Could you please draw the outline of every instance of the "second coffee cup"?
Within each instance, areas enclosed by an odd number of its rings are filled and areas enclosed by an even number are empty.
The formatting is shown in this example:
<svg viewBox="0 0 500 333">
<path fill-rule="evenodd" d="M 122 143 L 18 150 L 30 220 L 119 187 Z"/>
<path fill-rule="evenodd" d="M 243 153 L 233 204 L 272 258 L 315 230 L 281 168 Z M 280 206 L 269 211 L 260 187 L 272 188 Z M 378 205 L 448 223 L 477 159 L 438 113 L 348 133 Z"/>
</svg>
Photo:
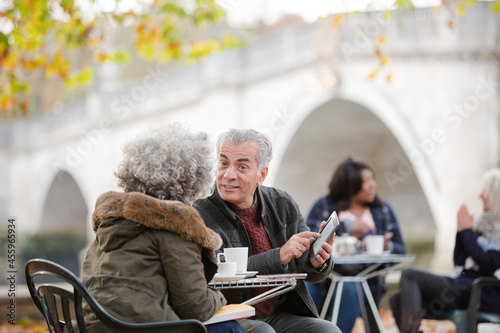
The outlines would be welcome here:
<svg viewBox="0 0 500 333">
<path fill-rule="evenodd" d="M 380 255 L 383 253 L 384 247 L 384 236 L 382 235 L 369 235 L 365 237 L 365 238 L 367 253 L 367 254 L 374 255 Z"/>
</svg>

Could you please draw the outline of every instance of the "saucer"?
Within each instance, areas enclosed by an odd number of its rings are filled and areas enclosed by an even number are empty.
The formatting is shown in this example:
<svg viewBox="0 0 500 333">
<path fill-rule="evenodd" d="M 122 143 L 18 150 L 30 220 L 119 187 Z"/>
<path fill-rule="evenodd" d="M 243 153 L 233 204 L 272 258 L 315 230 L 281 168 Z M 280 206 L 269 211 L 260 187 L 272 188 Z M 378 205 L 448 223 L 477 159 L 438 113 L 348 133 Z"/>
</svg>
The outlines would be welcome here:
<svg viewBox="0 0 500 333">
<path fill-rule="evenodd" d="M 219 276 L 217 273 L 213 278 L 212 281 L 215 282 L 221 282 L 236 281 L 241 280 L 245 278 L 245 275 L 224 276 Z"/>
<path fill-rule="evenodd" d="M 371 254 L 366 252 L 365 254 L 368 256 L 373 257 L 383 257 L 388 256 L 392 253 L 389 251 L 383 251 L 383 253 L 379 254 Z"/>
<path fill-rule="evenodd" d="M 258 271 L 248 271 L 244 272 L 237 272 L 238 275 L 244 275 L 246 279 L 247 278 L 254 277 L 257 273 L 258 275 Z"/>
</svg>

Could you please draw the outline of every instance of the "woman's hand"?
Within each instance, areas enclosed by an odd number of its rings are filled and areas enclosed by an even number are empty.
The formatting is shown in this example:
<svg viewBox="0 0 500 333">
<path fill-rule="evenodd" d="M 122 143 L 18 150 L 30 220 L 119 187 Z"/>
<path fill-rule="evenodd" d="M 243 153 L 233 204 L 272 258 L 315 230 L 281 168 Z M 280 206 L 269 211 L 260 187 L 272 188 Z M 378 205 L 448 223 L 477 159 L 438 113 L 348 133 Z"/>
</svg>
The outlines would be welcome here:
<svg viewBox="0 0 500 333">
<path fill-rule="evenodd" d="M 464 203 L 462 204 L 459 209 L 457 215 L 457 231 L 459 232 L 466 229 L 472 229 L 473 227 L 473 215 L 470 215 L 468 210 Z"/>
<path fill-rule="evenodd" d="M 384 236 L 384 250 L 388 250 L 389 244 L 389 242 L 393 236 L 393 232 L 387 232 Z"/>
<path fill-rule="evenodd" d="M 372 230 L 370 226 L 360 219 L 361 218 L 356 217 L 356 219 L 352 221 L 352 224 L 354 228 L 354 233 L 351 235 L 357 237 L 358 239 L 362 239 L 363 235 L 364 235 Z"/>
</svg>

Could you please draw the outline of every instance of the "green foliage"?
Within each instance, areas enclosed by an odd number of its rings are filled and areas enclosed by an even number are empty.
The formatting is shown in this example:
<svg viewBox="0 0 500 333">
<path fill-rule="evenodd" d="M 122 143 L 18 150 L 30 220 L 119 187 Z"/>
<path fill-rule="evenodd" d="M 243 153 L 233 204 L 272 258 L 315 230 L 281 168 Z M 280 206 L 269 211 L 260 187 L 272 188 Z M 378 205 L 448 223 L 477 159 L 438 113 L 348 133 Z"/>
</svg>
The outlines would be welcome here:
<svg viewBox="0 0 500 333">
<path fill-rule="evenodd" d="M 86 246 L 86 235 L 71 233 L 54 233 L 52 234 L 35 234 L 28 237 L 23 241 L 23 245 L 20 250 L 21 255 L 26 258 L 29 257 L 45 257 L 56 254 L 76 254 Z"/>
<path fill-rule="evenodd" d="M 434 239 L 420 240 L 411 239 L 407 240 L 406 239 L 407 251 L 410 254 L 416 254 L 416 260 L 413 265 L 425 268 L 429 268 L 430 263 L 432 258 L 434 254 Z M 452 260 L 452 258 L 449 259 Z"/>
<path fill-rule="evenodd" d="M 69 76 L 68 77 L 65 81 L 67 87 L 69 88 L 73 88 L 77 86 L 89 86 L 93 81 L 94 77 L 92 69 L 88 66 L 82 70 Z"/>
<path fill-rule="evenodd" d="M 412 0 L 396 0 L 395 3 L 395 5 L 398 10 L 409 9 L 414 9 L 414 4 L 413 6 Z"/>
<path fill-rule="evenodd" d="M 68 88 L 89 85 L 93 80 L 92 68 L 105 62 L 127 62 L 131 57 L 125 50 L 108 50 L 104 46 L 111 31 L 119 31 L 123 27 L 132 27 L 133 35 L 131 36 L 138 54 L 147 60 L 158 60 L 164 62 L 185 59 L 191 61 L 228 47 L 236 47 L 242 44 L 237 38 L 224 36 L 207 36 L 206 26 L 216 24 L 224 18 L 224 12 L 216 5 L 215 0 L 197 0 L 192 7 L 186 7 L 185 2 L 178 0 L 155 0 L 149 5 L 143 4 L 142 10 L 134 12 L 119 11 L 121 0 L 116 0 L 116 5 L 113 11 L 104 12 L 99 10 L 99 1 L 89 0 L 93 10 L 92 14 L 84 10 L 74 0 L 10 0 L 10 7 L 0 12 L 0 18 L 10 21 L 13 27 L 10 31 L 0 30 L 0 119 L 26 115 L 28 106 L 26 96 L 30 84 L 29 75 L 35 72 L 40 73 L 43 78 L 57 78 L 63 81 Z"/>
<path fill-rule="evenodd" d="M 490 8 L 492 12 L 496 14 L 500 14 L 500 1 L 495 1 L 497 2 L 494 2 Z"/>
</svg>

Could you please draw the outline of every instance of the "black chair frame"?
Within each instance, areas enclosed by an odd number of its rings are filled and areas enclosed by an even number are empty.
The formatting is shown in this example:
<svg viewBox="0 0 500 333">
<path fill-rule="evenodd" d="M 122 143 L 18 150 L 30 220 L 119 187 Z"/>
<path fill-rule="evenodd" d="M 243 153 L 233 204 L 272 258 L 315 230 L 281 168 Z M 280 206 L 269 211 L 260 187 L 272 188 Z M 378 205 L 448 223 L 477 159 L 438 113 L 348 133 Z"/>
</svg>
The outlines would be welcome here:
<svg viewBox="0 0 500 333">
<path fill-rule="evenodd" d="M 77 277 L 71 272 L 59 264 L 43 259 L 33 259 L 28 262 L 25 269 L 27 285 L 33 300 L 37 307 L 44 317 L 51 333 L 71 332 L 87 332 L 82 309 L 82 299 L 84 299 L 101 322 L 110 331 L 120 333 L 134 332 L 157 333 L 173 332 L 186 333 L 202 333 L 207 332 L 206 328 L 200 321 L 192 319 L 165 322 L 143 323 L 129 323 L 116 318 L 110 314 L 101 306 Z M 73 286 L 73 291 L 62 288 L 54 284 L 42 284 L 37 287 L 35 283 L 35 276 L 53 276 Z M 79 328 L 75 330 L 74 324 Z M 72 302 L 75 307 L 70 307 Z"/>
<path fill-rule="evenodd" d="M 474 280 L 471 292 L 469 303 L 467 309 L 459 310 L 460 309 L 445 311 L 442 314 L 434 316 L 426 316 L 426 318 L 435 319 L 445 319 L 453 321 L 455 324 L 457 329 L 457 333 L 477 333 L 477 325 L 480 323 L 493 323 L 500 324 L 500 313 L 496 313 L 480 311 L 481 303 L 481 292 L 483 287 L 491 287 L 500 288 L 500 280 L 493 277 L 481 277 Z"/>
</svg>

